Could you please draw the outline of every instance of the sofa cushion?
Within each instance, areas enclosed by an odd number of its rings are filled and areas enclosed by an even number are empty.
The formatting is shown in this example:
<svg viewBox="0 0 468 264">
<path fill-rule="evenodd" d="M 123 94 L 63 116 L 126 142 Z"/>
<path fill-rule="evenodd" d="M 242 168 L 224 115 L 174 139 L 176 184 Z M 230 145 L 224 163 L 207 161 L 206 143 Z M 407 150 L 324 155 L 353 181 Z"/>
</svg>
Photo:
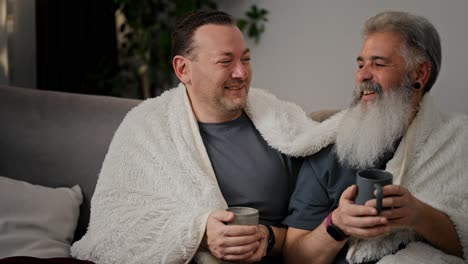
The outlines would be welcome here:
<svg viewBox="0 0 468 264">
<path fill-rule="evenodd" d="M 80 211 L 80 215 L 75 233 L 74 240 L 79 240 L 87 230 L 90 214 L 90 203 L 95 187 L 101 166 L 115 131 L 128 111 L 141 101 L 135 100 L 105 96 L 98 96 L 13 87 L 0 86 L 0 175 L 34 184 L 50 187 L 70 187 L 78 185 L 82 188 L 83 200 Z"/>
<path fill-rule="evenodd" d="M 72 188 L 51 188 L 38 185 L 33 185 L 23 181 L 20 181 L 0 176 L 0 258 L 4 258 L 14 256 L 28 256 L 44 258 L 51 257 L 70 257 L 69 250 L 73 237 L 79 215 L 79 210 L 83 199 L 80 187 L 77 185 Z"/>
</svg>

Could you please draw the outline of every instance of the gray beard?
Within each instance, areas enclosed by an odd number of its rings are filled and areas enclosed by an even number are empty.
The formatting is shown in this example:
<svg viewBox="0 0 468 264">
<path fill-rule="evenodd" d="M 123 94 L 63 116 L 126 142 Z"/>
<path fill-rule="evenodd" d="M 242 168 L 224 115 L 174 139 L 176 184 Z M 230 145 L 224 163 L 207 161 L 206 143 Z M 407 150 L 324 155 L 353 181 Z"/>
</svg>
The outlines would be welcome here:
<svg viewBox="0 0 468 264">
<path fill-rule="evenodd" d="M 340 164 L 346 165 L 356 169 L 372 168 L 376 166 L 378 161 L 386 153 L 395 151 L 395 142 L 403 136 L 409 124 L 413 108 L 412 102 L 414 91 L 408 85 L 408 80 L 406 77 L 400 87 L 391 89 L 385 92 L 378 91 L 378 99 L 368 103 L 359 101 L 354 98 L 352 106 L 343 118 L 338 130 L 335 148 Z M 355 94 L 356 98 L 358 91 L 360 96 L 360 88 L 358 87 Z"/>
</svg>

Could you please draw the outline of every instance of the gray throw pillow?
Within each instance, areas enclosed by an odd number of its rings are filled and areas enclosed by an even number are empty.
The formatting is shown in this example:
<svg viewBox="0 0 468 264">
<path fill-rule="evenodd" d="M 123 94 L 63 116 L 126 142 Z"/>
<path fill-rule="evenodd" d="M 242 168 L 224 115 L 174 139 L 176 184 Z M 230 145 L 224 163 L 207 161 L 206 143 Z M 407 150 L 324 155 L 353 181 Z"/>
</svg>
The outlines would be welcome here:
<svg viewBox="0 0 468 264">
<path fill-rule="evenodd" d="M 0 176 L 0 259 L 13 256 L 28 256 L 40 258 L 65 257 L 70 257 L 70 248 L 79 215 L 79 209 L 83 199 L 80 187 L 77 185 L 72 188 L 51 188 L 32 184 Z"/>
</svg>

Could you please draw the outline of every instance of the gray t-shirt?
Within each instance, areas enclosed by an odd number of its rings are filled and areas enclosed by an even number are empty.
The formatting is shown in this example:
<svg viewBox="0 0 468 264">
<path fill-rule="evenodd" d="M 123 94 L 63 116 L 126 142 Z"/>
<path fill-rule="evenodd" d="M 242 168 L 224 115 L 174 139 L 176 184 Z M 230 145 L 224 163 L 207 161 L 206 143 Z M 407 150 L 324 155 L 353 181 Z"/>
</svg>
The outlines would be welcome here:
<svg viewBox="0 0 468 264">
<path fill-rule="evenodd" d="M 286 226 L 307 230 L 313 230 L 321 224 L 330 212 L 338 207 L 339 200 L 344 190 L 355 183 L 356 174 L 358 170 L 346 165 L 340 164 L 334 148 L 334 143 L 323 149 L 319 152 L 307 158 L 303 163 L 297 179 L 297 186 L 292 196 L 289 208 L 289 214 L 283 222 Z M 346 243 L 337 255 L 332 263 L 335 264 L 341 264 L 348 263 L 346 259 L 346 255 L 349 248 Z M 379 160 L 375 168 L 385 169 L 387 163 L 393 156 L 393 151 L 385 153 Z M 361 263 L 362 264 L 375 264 L 377 260 Z M 400 141 L 398 139 L 395 145 L 396 147 Z"/>
<path fill-rule="evenodd" d="M 286 157 L 268 145 L 245 113 L 240 117 L 232 121 L 220 123 L 199 123 L 200 132 L 216 175 L 222 193 L 229 206 L 247 206 L 259 209 L 260 215 L 260 223 L 277 226 L 281 226 L 281 222 L 287 214 L 290 195 L 291 175 Z"/>
</svg>

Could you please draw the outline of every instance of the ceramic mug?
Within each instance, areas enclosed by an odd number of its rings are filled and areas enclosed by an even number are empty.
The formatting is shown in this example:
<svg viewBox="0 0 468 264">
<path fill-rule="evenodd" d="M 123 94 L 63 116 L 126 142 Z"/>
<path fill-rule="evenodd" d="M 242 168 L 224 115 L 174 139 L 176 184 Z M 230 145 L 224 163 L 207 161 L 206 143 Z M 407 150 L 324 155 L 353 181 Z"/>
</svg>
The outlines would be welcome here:
<svg viewBox="0 0 468 264">
<path fill-rule="evenodd" d="M 233 225 L 257 225 L 259 221 L 259 212 L 257 209 L 249 207 L 230 207 L 226 210 L 232 212 L 236 215 L 235 216 L 234 220 L 226 224 Z"/>
<path fill-rule="evenodd" d="M 355 201 L 356 204 L 363 205 L 369 200 L 376 198 L 377 202 L 377 206 L 376 207 L 379 214 L 382 210 L 382 198 L 383 200 L 382 191 L 382 186 L 393 184 L 393 176 L 391 173 L 384 170 L 376 169 L 365 169 L 357 172 L 356 179 L 357 191 L 357 195 Z M 375 191 L 376 195 L 373 195 Z"/>
</svg>

